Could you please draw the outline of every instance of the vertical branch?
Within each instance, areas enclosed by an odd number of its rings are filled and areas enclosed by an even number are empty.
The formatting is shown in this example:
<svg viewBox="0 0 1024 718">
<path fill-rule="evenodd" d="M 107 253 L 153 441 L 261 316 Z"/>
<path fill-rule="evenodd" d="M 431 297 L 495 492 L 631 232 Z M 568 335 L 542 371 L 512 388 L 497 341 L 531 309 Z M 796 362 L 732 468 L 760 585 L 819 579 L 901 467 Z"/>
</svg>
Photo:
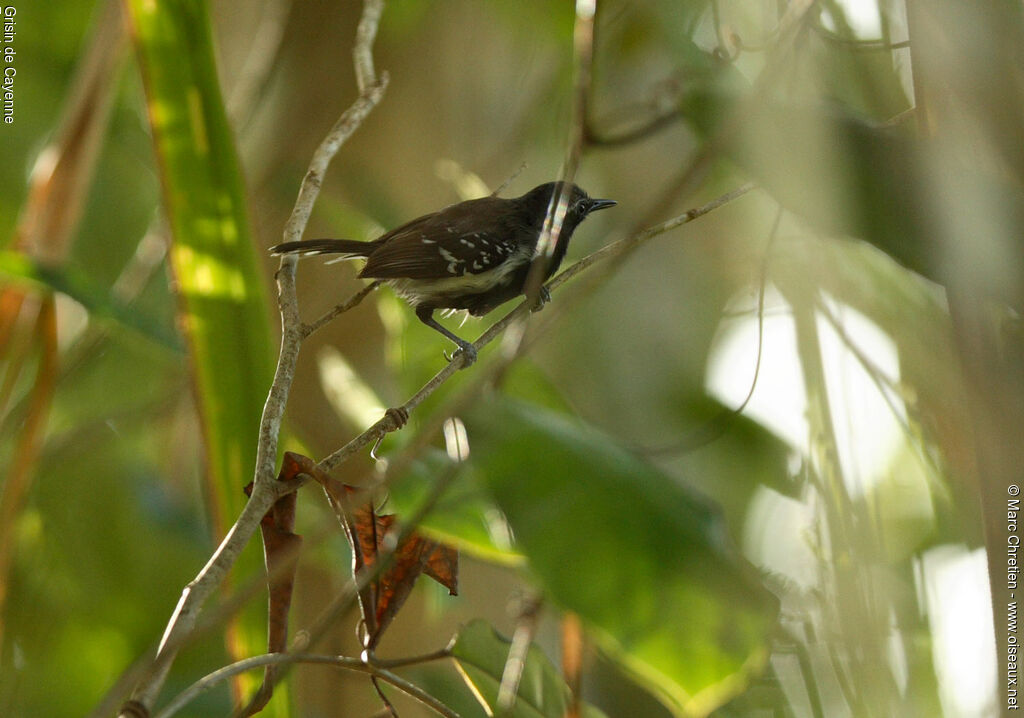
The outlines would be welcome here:
<svg viewBox="0 0 1024 718">
<path fill-rule="evenodd" d="M 375 70 L 372 49 L 383 10 L 384 0 L 365 0 L 363 12 L 357 28 L 355 42 L 353 49 L 353 59 L 358 88 L 361 96 L 369 95 L 375 86 L 379 85 L 382 92 L 388 80 L 387 74 L 382 72 L 379 79 Z"/>
<path fill-rule="evenodd" d="M 280 427 L 295 369 L 302 337 L 295 283 L 296 258 L 285 256 L 277 274 L 279 307 L 282 321 L 282 342 L 273 381 L 265 404 L 260 424 L 254 482 L 252 496 L 216 551 L 194 580 L 185 588 L 166 629 L 152 664 L 121 711 L 123 717 L 147 714 L 162 686 L 177 652 L 192 633 L 203 604 L 222 581 L 255 531 L 262 517 L 281 493 L 295 488 L 275 485 L 274 472 Z M 372 49 L 383 7 L 383 0 L 365 0 L 354 52 L 356 72 L 361 94 L 337 121 L 315 152 L 301 185 L 295 205 L 284 230 L 284 241 L 298 240 L 303 234 L 329 164 L 343 143 L 352 135 L 382 98 L 387 85 L 387 74 L 374 75 Z"/>
<path fill-rule="evenodd" d="M 597 5 L 596 0 L 577 0 L 573 39 L 575 80 L 574 80 L 572 113 L 567 154 L 563 168 L 562 177 L 571 182 L 577 171 L 584 147 L 586 119 L 588 113 L 594 56 L 594 25 Z"/>
<path fill-rule="evenodd" d="M 516 627 L 505 664 L 497 696 L 497 715 L 506 718 L 512 715 L 526 663 L 529 650 L 537 631 L 542 605 L 540 596 L 531 594 L 524 597 Z"/>
</svg>

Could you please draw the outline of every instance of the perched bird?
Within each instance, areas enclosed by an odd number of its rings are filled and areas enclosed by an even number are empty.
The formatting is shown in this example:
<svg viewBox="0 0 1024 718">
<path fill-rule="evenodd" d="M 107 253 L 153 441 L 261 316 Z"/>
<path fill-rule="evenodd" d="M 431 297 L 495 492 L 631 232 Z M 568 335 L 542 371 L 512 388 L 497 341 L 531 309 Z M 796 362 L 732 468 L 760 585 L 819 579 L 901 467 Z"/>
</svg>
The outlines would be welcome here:
<svg viewBox="0 0 1024 718">
<path fill-rule="evenodd" d="M 466 366 L 477 358 L 474 347 L 435 321 L 432 313 L 439 309 L 463 310 L 480 317 L 507 301 L 526 292 L 526 284 L 546 217 L 551 210 L 553 197 L 561 196 L 566 204 L 565 214 L 543 278 L 548 279 L 559 267 L 575 228 L 592 212 L 616 205 L 614 200 L 590 198 L 580 187 L 566 182 L 545 183 L 514 199 L 487 197 L 461 202 L 411 221 L 369 242 L 345 239 L 316 239 L 278 244 L 269 250 L 275 254 L 341 254 L 348 258 L 366 258 L 366 265 L 357 276 L 385 281 L 414 308 L 420 321 L 446 336 L 461 348 Z M 546 292 L 541 292 L 541 302 L 547 299 Z"/>
</svg>

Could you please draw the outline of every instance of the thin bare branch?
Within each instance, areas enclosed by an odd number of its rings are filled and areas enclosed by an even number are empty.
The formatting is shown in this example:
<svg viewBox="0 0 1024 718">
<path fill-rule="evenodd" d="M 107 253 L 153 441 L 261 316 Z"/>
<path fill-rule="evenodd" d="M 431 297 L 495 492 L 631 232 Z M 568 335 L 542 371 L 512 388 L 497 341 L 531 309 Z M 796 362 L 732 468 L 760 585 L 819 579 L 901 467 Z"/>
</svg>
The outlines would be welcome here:
<svg viewBox="0 0 1024 718">
<path fill-rule="evenodd" d="M 272 665 L 285 665 L 299 663 L 328 665 L 347 670 L 369 674 L 394 686 L 440 715 L 449 718 L 459 718 L 459 715 L 421 688 L 386 669 L 376 665 L 364 662 L 357 658 L 343 656 L 302 653 L 276 653 L 257 656 L 241 660 L 223 667 L 203 677 L 173 699 L 163 710 L 156 714 L 153 718 L 170 718 L 198 696 L 226 680 L 247 671 Z"/>
<path fill-rule="evenodd" d="M 523 162 L 503 183 L 493 190 L 490 196 L 497 197 L 526 169 L 527 163 Z"/>
<path fill-rule="evenodd" d="M 380 286 L 381 282 L 378 280 L 367 285 L 351 297 L 338 305 L 313 322 L 301 325 L 301 336 L 303 340 L 341 314 L 348 311 L 361 303 L 363 299 Z"/>
<path fill-rule="evenodd" d="M 542 597 L 538 595 L 528 595 L 523 598 L 516 627 L 503 670 L 497 696 L 497 716 L 508 716 L 512 714 L 518 694 L 519 687 L 526 664 L 529 649 L 535 636 L 543 603 Z"/>
<path fill-rule="evenodd" d="M 865 39 L 846 37 L 826 28 L 822 23 L 821 19 L 817 18 L 808 22 L 808 26 L 823 39 L 834 44 L 846 47 L 853 51 L 867 52 L 876 51 L 890 51 L 910 48 L 910 40 L 892 42 L 882 38 Z"/>
<path fill-rule="evenodd" d="M 283 327 L 281 348 L 275 373 L 261 420 L 253 492 L 241 514 L 209 561 L 184 591 L 166 629 L 151 668 L 136 687 L 131 701 L 146 708 L 153 705 L 178 650 L 192 632 L 203 604 L 221 582 L 255 531 L 261 519 L 282 491 L 294 490 L 294 486 L 285 488 L 273 480 L 280 426 L 293 377 L 302 337 L 295 285 L 295 258 L 285 256 L 278 273 L 279 303 Z M 352 135 L 382 98 L 387 84 L 387 76 L 373 77 L 372 47 L 384 0 L 366 0 L 354 51 L 361 94 L 335 124 L 317 149 L 302 183 L 294 208 L 284 230 L 284 241 L 291 241 L 302 237 L 329 163 L 345 141 Z M 131 709 L 125 707 L 121 715 L 131 715 Z"/>
<path fill-rule="evenodd" d="M 567 182 L 573 182 L 578 169 L 584 146 L 588 99 L 590 94 L 593 62 L 594 23 L 597 7 L 597 0 L 576 0 L 573 43 L 574 79 L 572 113 L 570 121 L 566 154 L 560 177 Z M 523 292 L 532 306 L 536 306 L 540 297 L 541 288 L 553 253 L 558 241 L 568 207 L 568 197 L 563 195 L 564 189 L 553 196 L 534 253 L 533 261 L 526 279 Z M 512 355 L 518 352 L 517 340 L 507 348 L 506 353 Z M 516 332 L 509 335 L 521 341 L 522 333 Z"/>
<path fill-rule="evenodd" d="M 586 137 L 588 144 L 600 147 L 611 147 L 624 145 L 639 141 L 655 134 L 662 129 L 682 119 L 682 114 L 678 109 L 674 108 L 655 115 L 644 123 L 638 126 L 615 133 L 601 133 L 588 123 L 586 130 Z"/>
<path fill-rule="evenodd" d="M 374 666 L 385 669 L 392 669 L 418 665 L 443 659 L 450 658 L 452 654 L 450 648 L 446 648 L 433 652 L 417 656 L 395 659 L 380 659 L 375 657 L 369 662 Z"/>
<path fill-rule="evenodd" d="M 377 715 L 382 716 L 389 716 L 392 718 L 399 718 L 398 714 L 393 705 L 384 692 L 378 680 L 377 676 L 371 676 L 371 682 L 376 692 L 384 707 Z"/>
<path fill-rule="evenodd" d="M 668 232 L 703 216 L 735 200 L 754 189 L 753 183 L 747 183 L 718 197 L 699 207 L 691 209 L 682 214 L 638 232 L 633 235 L 610 244 L 581 259 L 549 282 L 547 286 L 550 292 L 593 264 L 621 255 L 659 235 Z"/>
<path fill-rule="evenodd" d="M 359 90 L 361 95 L 368 95 L 372 90 L 374 85 L 387 83 L 387 73 L 381 73 L 379 78 L 375 70 L 374 61 L 372 52 L 384 6 L 384 0 L 365 0 L 361 18 L 356 31 L 356 38 L 353 50 L 353 61 Z"/>
</svg>

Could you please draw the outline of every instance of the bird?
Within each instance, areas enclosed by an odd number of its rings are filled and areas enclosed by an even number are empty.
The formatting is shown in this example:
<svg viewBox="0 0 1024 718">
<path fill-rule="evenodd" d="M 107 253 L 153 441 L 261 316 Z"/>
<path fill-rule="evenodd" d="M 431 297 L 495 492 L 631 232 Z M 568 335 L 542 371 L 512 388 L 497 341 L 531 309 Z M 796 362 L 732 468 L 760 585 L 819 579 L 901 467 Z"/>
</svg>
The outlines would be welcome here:
<svg viewBox="0 0 1024 718">
<path fill-rule="evenodd" d="M 366 263 L 357 276 L 385 282 L 413 308 L 418 319 L 456 344 L 463 356 L 463 368 L 477 359 L 475 347 L 435 321 L 432 314 L 437 310 L 465 311 L 474 316 L 482 316 L 509 300 L 525 293 L 533 260 L 537 257 L 539 240 L 547 215 L 554 212 L 553 201 L 565 201 L 564 217 L 541 280 L 546 281 L 560 267 L 575 229 L 590 213 L 617 205 L 615 200 L 590 198 L 582 188 L 570 182 L 547 182 L 515 198 L 484 197 L 460 202 L 409 221 L 371 241 L 344 239 L 312 239 L 281 243 L 270 248 L 271 254 L 340 254 L 344 259 L 365 258 Z M 542 304 L 550 298 L 542 286 L 538 300 Z"/>
</svg>

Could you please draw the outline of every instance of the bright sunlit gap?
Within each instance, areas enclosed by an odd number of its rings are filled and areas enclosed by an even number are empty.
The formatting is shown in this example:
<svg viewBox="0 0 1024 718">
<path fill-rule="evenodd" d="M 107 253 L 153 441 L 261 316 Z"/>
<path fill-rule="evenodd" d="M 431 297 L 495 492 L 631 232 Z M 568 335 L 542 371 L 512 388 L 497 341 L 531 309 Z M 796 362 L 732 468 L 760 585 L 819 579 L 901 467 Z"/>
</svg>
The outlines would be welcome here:
<svg viewBox="0 0 1024 718">
<path fill-rule="evenodd" d="M 907 430 L 906 408 L 898 391 L 900 378 L 898 348 L 890 337 L 862 314 L 822 294 L 822 309 L 816 313 L 815 327 L 838 456 L 847 491 L 852 498 L 874 498 L 882 502 L 880 515 L 905 517 L 918 512 L 930 522 L 931 508 L 912 505 L 920 499 L 929 504 L 927 484 L 920 481 L 926 470 Z M 945 546 L 928 551 L 923 558 L 920 589 L 934 635 L 933 660 L 942 695 L 943 713 L 950 718 L 974 718 L 991 714 L 994 699 L 995 659 L 984 552 Z M 797 331 L 790 308 L 778 291 L 769 285 L 766 290 L 761 367 L 757 385 L 744 413 L 784 440 L 805 462 L 813 463 L 806 391 L 797 344 Z M 808 590 L 818 581 L 816 549 L 811 544 L 818 505 L 812 501 L 802 502 L 763 488 L 753 497 L 745 531 L 745 552 L 752 561 Z M 740 406 L 749 391 L 758 349 L 756 301 L 748 298 L 735 315 L 723 320 L 709 356 L 706 384 L 707 392 L 729 406 Z M 906 687 L 906 660 L 895 632 L 890 650 L 893 678 Z"/>
<path fill-rule="evenodd" d="M 894 388 L 900 379 L 897 349 L 889 337 L 862 314 L 823 296 L 824 313 L 817 313 L 816 330 L 840 464 L 850 497 L 861 497 L 887 475 L 904 441 L 905 408 Z M 796 349 L 796 330 L 784 299 L 774 288 L 767 288 L 761 366 L 758 384 L 744 413 L 759 422 L 798 451 L 807 454 L 808 434 L 806 389 Z M 729 406 L 739 406 L 748 393 L 758 349 L 758 321 L 755 313 L 749 313 L 724 321 L 710 355 L 707 383 L 708 392 Z"/>
<path fill-rule="evenodd" d="M 890 474 L 897 453 L 906 440 L 902 427 L 906 419 L 903 401 L 893 390 L 899 380 L 899 362 L 896 346 L 889 337 L 872 322 L 855 310 L 845 307 L 823 295 L 823 311 L 817 314 L 817 328 L 828 396 L 842 474 L 851 498 L 861 498 Z"/>
<path fill-rule="evenodd" d="M 795 449 L 804 447 L 807 441 L 806 398 L 802 373 L 795 353 L 796 339 L 795 328 L 786 303 L 773 286 L 767 286 L 765 294 L 764 338 L 758 384 L 743 414 L 761 423 Z M 755 309 L 750 313 L 726 320 L 722 323 L 709 355 L 706 385 L 708 392 L 728 406 L 739 406 L 746 397 L 753 379 L 758 346 L 758 324 Z M 737 310 L 746 310 L 752 307 L 737 306 Z"/>
<path fill-rule="evenodd" d="M 994 637 L 985 551 L 982 547 L 971 552 L 962 546 L 943 545 L 929 550 L 922 559 L 921 587 L 930 624 L 933 643 L 933 657 L 943 713 L 948 718 L 983 718 L 997 714 L 995 699 L 996 670 Z"/>
<path fill-rule="evenodd" d="M 842 9 L 846 21 L 857 37 L 865 39 L 874 39 L 881 36 L 882 28 L 880 12 L 876 0 L 837 0 L 837 5 Z M 835 24 L 827 13 L 823 13 L 823 20 L 825 25 L 829 30 L 836 31 Z"/>
</svg>

